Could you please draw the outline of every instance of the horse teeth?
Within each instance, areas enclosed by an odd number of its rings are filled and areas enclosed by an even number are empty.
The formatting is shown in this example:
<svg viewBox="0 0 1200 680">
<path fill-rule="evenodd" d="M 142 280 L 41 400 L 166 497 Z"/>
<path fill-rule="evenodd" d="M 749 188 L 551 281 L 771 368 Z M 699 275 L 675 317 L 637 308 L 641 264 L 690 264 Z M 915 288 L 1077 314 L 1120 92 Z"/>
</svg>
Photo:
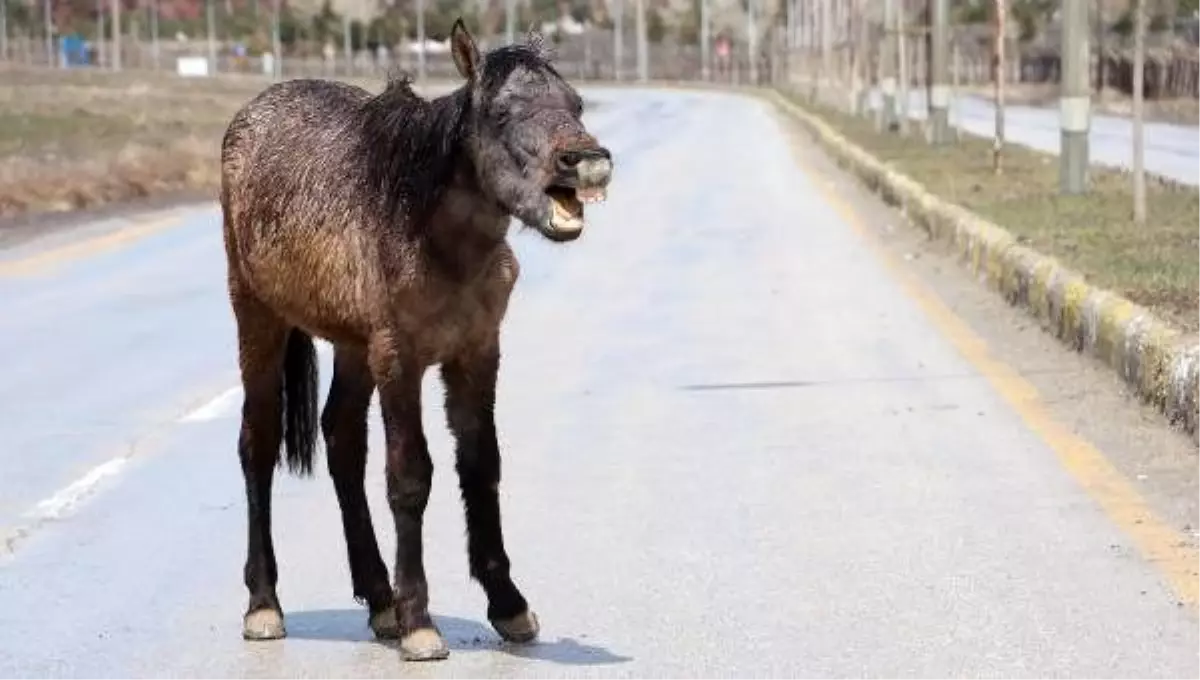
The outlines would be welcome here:
<svg viewBox="0 0 1200 680">
<path fill-rule="evenodd" d="M 606 197 L 606 191 L 595 189 L 589 189 L 587 190 L 577 191 L 577 199 L 584 203 L 591 204 L 603 202 Z"/>
</svg>

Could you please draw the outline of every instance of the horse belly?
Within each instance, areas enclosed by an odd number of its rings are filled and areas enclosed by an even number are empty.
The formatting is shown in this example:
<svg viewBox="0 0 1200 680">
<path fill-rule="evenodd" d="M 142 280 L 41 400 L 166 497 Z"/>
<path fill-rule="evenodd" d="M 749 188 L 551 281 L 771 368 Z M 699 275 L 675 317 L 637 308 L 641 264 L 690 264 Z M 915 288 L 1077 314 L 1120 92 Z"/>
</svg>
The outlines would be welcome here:
<svg viewBox="0 0 1200 680">
<path fill-rule="evenodd" d="M 340 238 L 301 237 L 288 239 L 288 244 L 260 242 L 255 244 L 246 255 L 244 269 L 247 280 L 257 297 L 275 310 L 287 321 L 311 334 L 333 342 L 362 342 L 368 338 L 371 326 L 369 294 L 374 277 L 360 249 Z"/>
</svg>

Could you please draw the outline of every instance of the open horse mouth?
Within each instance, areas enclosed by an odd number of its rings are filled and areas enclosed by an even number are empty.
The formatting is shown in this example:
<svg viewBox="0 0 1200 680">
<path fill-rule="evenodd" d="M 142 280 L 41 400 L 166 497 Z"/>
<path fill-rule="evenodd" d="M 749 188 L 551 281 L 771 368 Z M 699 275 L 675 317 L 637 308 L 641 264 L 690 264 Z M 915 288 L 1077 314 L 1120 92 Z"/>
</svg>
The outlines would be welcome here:
<svg viewBox="0 0 1200 680">
<path fill-rule="evenodd" d="M 551 237 L 562 237 L 562 240 L 569 240 L 578 236 L 584 228 L 584 204 L 604 202 L 607 191 L 601 187 L 580 188 L 556 185 L 549 188 L 545 192 L 551 201 L 552 209 L 550 224 L 555 233 Z"/>
</svg>

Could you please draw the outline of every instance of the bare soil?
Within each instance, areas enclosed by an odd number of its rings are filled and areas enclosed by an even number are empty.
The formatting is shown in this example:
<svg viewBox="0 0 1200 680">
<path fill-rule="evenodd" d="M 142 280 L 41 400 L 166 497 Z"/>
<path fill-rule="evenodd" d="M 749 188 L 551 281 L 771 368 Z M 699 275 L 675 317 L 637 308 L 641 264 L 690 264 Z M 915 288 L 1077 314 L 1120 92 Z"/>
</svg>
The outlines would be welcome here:
<svg viewBox="0 0 1200 680">
<path fill-rule="evenodd" d="M 49 71 L 42 69 L 0 68 L 0 218 L 64 212 L 179 192 L 214 195 L 219 185 L 219 145 L 227 123 L 237 108 L 269 84 L 266 78 L 251 76 L 230 76 L 217 79 L 185 79 L 169 74 L 83 70 Z M 362 83 L 365 87 L 379 87 L 381 83 Z"/>
</svg>

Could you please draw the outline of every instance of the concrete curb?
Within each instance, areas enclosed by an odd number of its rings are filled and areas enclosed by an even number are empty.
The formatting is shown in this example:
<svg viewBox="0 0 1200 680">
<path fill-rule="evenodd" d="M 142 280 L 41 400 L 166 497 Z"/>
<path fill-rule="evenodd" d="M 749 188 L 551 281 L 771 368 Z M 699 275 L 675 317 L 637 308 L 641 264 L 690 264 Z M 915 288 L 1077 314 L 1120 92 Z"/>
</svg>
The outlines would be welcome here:
<svg viewBox="0 0 1200 680">
<path fill-rule="evenodd" d="M 1124 297 L 1089 284 L 1083 276 L 1051 258 L 1019 244 L 1010 232 L 959 206 L 936 197 L 913 180 L 890 167 L 850 141 L 823 120 L 773 91 L 765 97 L 798 121 L 831 155 L 889 203 L 902 207 L 909 217 L 934 237 L 950 243 L 972 273 L 1011 304 L 1023 308 L 1069 348 L 1086 353 L 1108 365 L 1142 399 L 1159 410 L 1171 423 L 1197 438 L 1198 405 L 1200 401 L 1200 343 Z"/>
</svg>

